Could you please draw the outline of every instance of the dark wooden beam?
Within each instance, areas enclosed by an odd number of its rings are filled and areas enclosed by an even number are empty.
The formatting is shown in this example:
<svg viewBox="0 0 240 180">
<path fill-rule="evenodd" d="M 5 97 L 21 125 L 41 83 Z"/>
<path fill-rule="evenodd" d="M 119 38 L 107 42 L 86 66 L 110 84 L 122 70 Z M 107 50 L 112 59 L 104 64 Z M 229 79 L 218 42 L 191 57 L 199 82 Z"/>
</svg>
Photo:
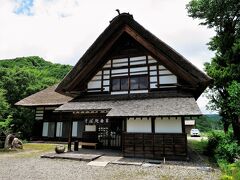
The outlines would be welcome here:
<svg viewBox="0 0 240 180">
<path fill-rule="evenodd" d="M 102 47 L 90 61 L 83 67 L 82 68 L 79 74 L 77 74 L 74 78 L 73 76 L 69 78 L 72 78 L 72 81 L 67 85 L 67 89 L 71 91 L 83 78 L 84 77 L 90 72 L 88 71 L 92 71 L 91 67 L 96 67 L 96 65 L 104 56 L 109 51 L 112 46 L 123 33 L 125 31 L 122 29 L 116 33 L 115 32 L 109 40 L 107 44 L 106 42 L 106 46 Z"/>
<path fill-rule="evenodd" d="M 148 58 L 148 56 L 146 56 L 146 62 L 148 74 L 148 90 L 150 90 L 151 89 L 150 84 L 150 68 Z"/>
<path fill-rule="evenodd" d="M 163 54 L 149 42 L 148 42 L 138 33 L 130 27 L 125 25 L 124 30 L 130 35 L 138 42 L 148 50 L 152 54 L 168 69 L 173 72 L 177 75 L 178 75 L 184 79 L 188 81 L 192 84 L 196 86 L 198 81 L 187 73 L 186 73 L 184 69 L 175 63 L 174 63 L 171 61 Z"/>
<path fill-rule="evenodd" d="M 156 118 L 155 117 L 151 117 L 151 129 L 152 133 L 155 133 L 155 120 Z"/>
<path fill-rule="evenodd" d="M 127 118 L 124 118 L 123 123 L 124 121 L 124 125 L 123 130 L 125 133 L 127 130 Z"/>
<path fill-rule="evenodd" d="M 183 117 L 181 117 L 182 129 L 182 133 L 185 133 L 185 118 Z"/>
<path fill-rule="evenodd" d="M 128 94 L 130 94 L 131 85 L 130 76 L 130 57 L 128 57 Z"/>
<path fill-rule="evenodd" d="M 156 67 L 157 66 L 156 68 L 157 72 L 157 83 L 158 89 L 160 87 L 160 83 L 159 72 L 159 65 L 157 63 Z"/>
<path fill-rule="evenodd" d="M 68 141 L 68 152 L 69 152 L 73 151 L 71 150 L 72 138 L 72 123 L 73 125 L 72 121 L 73 121 L 71 117 L 71 120 L 69 122 L 69 128 Z"/>
</svg>

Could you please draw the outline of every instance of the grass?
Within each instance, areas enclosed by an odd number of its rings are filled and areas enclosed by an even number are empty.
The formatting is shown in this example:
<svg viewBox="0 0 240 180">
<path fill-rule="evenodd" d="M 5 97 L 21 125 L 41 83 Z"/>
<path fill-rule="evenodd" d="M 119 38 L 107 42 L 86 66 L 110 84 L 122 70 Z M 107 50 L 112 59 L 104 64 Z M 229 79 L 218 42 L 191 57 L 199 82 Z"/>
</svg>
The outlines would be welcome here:
<svg viewBox="0 0 240 180">
<path fill-rule="evenodd" d="M 34 157 L 39 156 L 45 153 L 49 152 L 53 152 L 56 145 L 57 144 L 53 144 L 35 143 L 27 143 L 23 145 L 23 149 L 10 150 L 2 149 L 0 151 L 0 158 L 1 156 L 4 157 L 4 156 L 11 157 L 17 157 L 21 158 L 30 157 Z"/>
<path fill-rule="evenodd" d="M 56 145 L 54 144 L 37 143 L 27 143 L 25 144 L 24 145 L 24 150 L 36 150 L 44 152 L 49 151 L 55 150 L 54 149 Z"/>
<path fill-rule="evenodd" d="M 188 144 L 192 150 L 193 150 L 200 154 L 203 154 L 206 149 L 208 141 L 207 140 L 203 140 L 203 138 L 201 141 L 193 140 L 188 140 Z"/>
<path fill-rule="evenodd" d="M 227 162 L 221 161 L 217 163 L 219 164 L 219 165 L 223 174 L 221 178 L 223 180 L 239 180 L 240 178 L 240 161 L 235 162 L 235 163 L 230 164 Z"/>
</svg>

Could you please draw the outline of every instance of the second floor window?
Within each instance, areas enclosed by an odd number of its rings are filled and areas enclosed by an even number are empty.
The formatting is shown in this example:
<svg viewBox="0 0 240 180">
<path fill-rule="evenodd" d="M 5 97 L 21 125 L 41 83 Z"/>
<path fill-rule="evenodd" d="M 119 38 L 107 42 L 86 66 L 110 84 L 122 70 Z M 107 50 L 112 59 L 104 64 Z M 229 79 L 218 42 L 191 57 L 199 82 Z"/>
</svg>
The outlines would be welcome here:
<svg viewBox="0 0 240 180">
<path fill-rule="evenodd" d="M 131 83 L 130 89 L 133 90 L 143 90 L 148 88 L 148 79 L 146 75 L 144 76 L 135 76 L 130 78 L 130 85 Z"/>
<path fill-rule="evenodd" d="M 129 87 L 128 82 L 128 77 L 118 77 L 116 78 L 112 78 L 112 91 L 127 91 Z"/>
<path fill-rule="evenodd" d="M 112 78 L 112 91 L 128 91 L 130 87 L 130 90 L 143 90 L 148 89 L 148 80 L 147 75 L 141 75 L 139 76 L 134 76 L 130 77 L 130 86 L 129 83 L 129 78 L 127 77 L 116 77 Z"/>
</svg>

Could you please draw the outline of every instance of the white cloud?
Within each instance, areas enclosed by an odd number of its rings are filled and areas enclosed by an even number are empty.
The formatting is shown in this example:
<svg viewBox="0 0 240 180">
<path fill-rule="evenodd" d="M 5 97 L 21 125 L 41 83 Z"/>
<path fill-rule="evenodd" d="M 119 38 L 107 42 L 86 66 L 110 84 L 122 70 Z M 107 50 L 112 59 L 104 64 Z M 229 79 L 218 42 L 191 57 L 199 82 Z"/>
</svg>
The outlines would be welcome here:
<svg viewBox="0 0 240 180">
<path fill-rule="evenodd" d="M 189 0 L 160 0 L 123 0 L 119 1 L 107 0 L 90 0 L 86 1 L 78 0 L 34 0 L 33 5 L 30 9 L 32 16 L 27 16 L 23 14 L 15 14 L 14 12 L 18 6 L 16 0 L 0 0 L 0 59 L 8 59 L 23 56 L 37 55 L 54 62 L 74 65 L 87 49 L 108 25 L 110 20 L 117 15 L 116 9 L 120 9 L 121 12 L 130 12 L 138 22 L 162 40 L 171 46 L 188 59 L 194 64 L 201 69 L 203 68 L 203 62 L 208 61 L 213 54 L 207 48 L 206 44 L 211 36 L 213 36 L 213 32 L 205 27 L 198 25 L 199 21 L 193 19 L 187 16 L 187 12 L 185 6 Z"/>
</svg>

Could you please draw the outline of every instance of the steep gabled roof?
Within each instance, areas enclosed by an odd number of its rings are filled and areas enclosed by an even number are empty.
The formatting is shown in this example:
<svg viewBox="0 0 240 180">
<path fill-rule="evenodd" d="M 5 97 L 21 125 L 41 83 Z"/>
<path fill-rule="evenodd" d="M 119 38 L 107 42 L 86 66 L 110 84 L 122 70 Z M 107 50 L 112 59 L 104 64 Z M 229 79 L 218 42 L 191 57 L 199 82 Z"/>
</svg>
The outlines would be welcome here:
<svg viewBox="0 0 240 180">
<path fill-rule="evenodd" d="M 109 25 L 90 47 L 86 52 L 80 59 L 75 66 L 65 77 L 55 90 L 58 92 L 64 94 L 66 94 L 70 92 L 80 83 L 84 81 L 84 76 L 86 76 L 97 67 L 99 61 L 103 60 L 103 58 L 111 48 L 118 39 L 125 33 L 129 35 L 136 41 L 144 47 L 149 53 L 152 56 L 157 60 L 159 60 L 166 68 L 170 70 L 190 84 L 196 88 L 195 98 L 199 97 L 212 80 L 212 79 L 201 71 L 177 52 L 169 46 L 155 36 L 147 30 L 134 20 L 132 15 L 125 13 L 119 15 L 112 20 Z"/>
</svg>

